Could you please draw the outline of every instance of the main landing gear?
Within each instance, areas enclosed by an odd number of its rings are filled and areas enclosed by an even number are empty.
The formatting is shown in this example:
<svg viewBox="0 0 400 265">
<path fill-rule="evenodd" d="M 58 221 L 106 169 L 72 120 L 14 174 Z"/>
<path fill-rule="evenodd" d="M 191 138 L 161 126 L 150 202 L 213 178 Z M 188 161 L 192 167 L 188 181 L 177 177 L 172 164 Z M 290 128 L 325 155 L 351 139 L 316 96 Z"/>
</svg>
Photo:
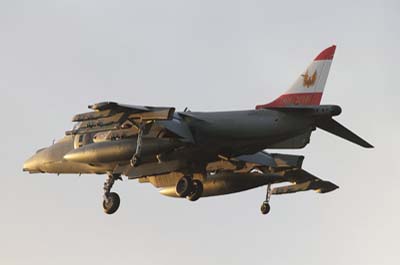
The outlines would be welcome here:
<svg viewBox="0 0 400 265">
<path fill-rule="evenodd" d="M 266 215 L 267 214 L 270 212 L 270 206 L 269 202 L 271 195 L 271 184 L 268 184 L 267 188 L 266 199 L 262 204 L 260 209 L 262 214 Z"/>
<path fill-rule="evenodd" d="M 176 187 L 176 192 L 178 196 L 184 198 L 185 196 L 188 200 L 193 201 L 195 201 L 199 199 L 202 195 L 203 191 L 203 185 L 201 181 L 196 179 L 194 179 L 190 176 L 184 176 L 177 182 Z"/>
<path fill-rule="evenodd" d="M 103 206 L 104 212 L 108 214 L 112 214 L 116 212 L 118 210 L 120 203 L 120 198 L 118 194 L 114 192 L 111 192 L 111 189 L 116 179 L 117 180 L 122 180 L 121 176 L 118 174 L 108 174 L 108 178 L 104 184 Z"/>
</svg>

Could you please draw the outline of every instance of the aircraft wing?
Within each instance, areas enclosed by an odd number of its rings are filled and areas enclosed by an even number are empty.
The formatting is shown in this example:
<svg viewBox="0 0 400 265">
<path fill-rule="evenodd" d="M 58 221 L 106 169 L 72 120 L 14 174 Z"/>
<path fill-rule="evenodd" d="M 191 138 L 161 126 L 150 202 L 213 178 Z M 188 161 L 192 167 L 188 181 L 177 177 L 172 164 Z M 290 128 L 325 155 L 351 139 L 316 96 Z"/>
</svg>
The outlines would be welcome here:
<svg viewBox="0 0 400 265">
<path fill-rule="evenodd" d="M 297 168 L 301 168 L 303 160 L 304 160 L 304 156 L 291 155 L 285 154 L 271 153 L 271 154 L 263 151 L 250 155 L 243 155 L 233 158 L 236 160 L 242 161 L 248 163 L 258 164 L 262 166 L 267 166 L 277 168 L 293 167 Z"/>
<path fill-rule="evenodd" d="M 275 187 L 272 191 L 273 194 L 282 194 L 293 193 L 303 191 L 314 190 L 321 193 L 329 192 L 338 188 L 338 186 L 328 181 L 325 181 L 302 169 L 301 168 L 304 157 L 300 156 L 283 154 L 271 154 L 264 152 L 259 152 L 252 155 L 244 155 L 234 158 L 240 161 L 257 164 L 261 166 L 271 167 L 277 170 L 277 175 L 273 178 L 278 182 L 291 182 L 295 184 L 285 186 Z M 259 168 L 263 171 L 263 167 Z M 264 173 L 271 174 L 266 172 Z"/>
<path fill-rule="evenodd" d="M 77 126 L 72 130 L 66 132 L 67 135 L 74 134 L 78 134 L 98 132 L 112 130 L 121 129 L 128 120 L 130 122 L 130 126 L 137 125 L 141 122 L 145 122 L 168 120 L 172 119 L 175 109 L 171 107 L 162 107 L 142 106 L 126 105 L 113 102 L 102 102 L 87 106 L 94 111 L 78 114 L 73 117 L 72 121 L 78 122 Z"/>
<path fill-rule="evenodd" d="M 297 169 L 299 170 L 287 171 L 283 174 L 283 178 L 287 178 L 287 180 L 295 184 L 273 188 L 272 194 L 282 194 L 293 193 L 303 191 L 314 190 L 320 193 L 324 193 L 332 191 L 340 187 L 331 182 L 323 180 L 302 169 Z"/>
</svg>

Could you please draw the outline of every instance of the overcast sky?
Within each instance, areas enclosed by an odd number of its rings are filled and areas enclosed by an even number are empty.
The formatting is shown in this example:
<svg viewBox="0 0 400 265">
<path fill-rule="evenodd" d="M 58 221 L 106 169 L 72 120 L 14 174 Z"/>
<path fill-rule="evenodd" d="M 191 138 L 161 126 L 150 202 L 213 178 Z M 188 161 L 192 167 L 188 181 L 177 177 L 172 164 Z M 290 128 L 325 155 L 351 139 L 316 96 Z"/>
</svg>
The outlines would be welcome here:
<svg viewBox="0 0 400 265">
<path fill-rule="evenodd" d="M 398 1 L 296 1 L 171 0 L 125 1 L 85 0 L 35 1 L 1 0 L 0 5 L 0 81 L 2 122 L 1 131 L 1 162 L 0 264 L 177 264 L 399 264 L 400 207 L 399 133 L 400 129 L 399 90 L 400 5 Z M 201 111 L 214 110 L 253 109 L 255 105 L 268 102 L 281 94 L 320 51 L 335 43 L 338 47 L 321 103 L 342 105 L 343 113 L 337 119 L 374 145 L 375 149 L 364 149 L 321 131 L 314 132 L 310 144 L 305 149 L 285 152 L 305 155 L 304 168 L 320 177 L 336 183 L 341 188 L 327 195 L 310 192 L 271 197 L 271 214 L 263 217 L 258 210 L 265 195 L 265 187 L 226 196 L 201 199 L 195 203 L 161 196 L 151 185 L 129 181 L 117 182 L 114 188 L 122 198 L 120 210 L 114 216 L 106 216 L 101 208 L 103 175 L 31 175 L 22 172 L 22 162 L 39 148 L 50 144 L 72 127 L 71 118 L 74 114 L 86 111 L 89 104 L 105 100 L 134 104 L 162 105 Z"/>
</svg>

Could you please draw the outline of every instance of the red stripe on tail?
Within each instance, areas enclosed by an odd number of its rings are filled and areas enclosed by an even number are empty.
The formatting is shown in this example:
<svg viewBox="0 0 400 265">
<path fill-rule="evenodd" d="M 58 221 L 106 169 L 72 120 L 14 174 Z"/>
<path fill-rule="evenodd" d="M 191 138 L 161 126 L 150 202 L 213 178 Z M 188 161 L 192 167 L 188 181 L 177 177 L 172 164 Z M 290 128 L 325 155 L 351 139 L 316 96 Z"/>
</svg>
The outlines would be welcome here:
<svg viewBox="0 0 400 265">
<path fill-rule="evenodd" d="M 288 94 L 282 95 L 278 98 L 272 102 L 267 104 L 259 105 L 256 106 L 256 109 L 259 109 L 275 107 L 281 107 L 295 105 L 319 105 L 321 101 L 322 96 L 322 92 L 318 92 L 314 93 L 304 93 Z"/>
</svg>

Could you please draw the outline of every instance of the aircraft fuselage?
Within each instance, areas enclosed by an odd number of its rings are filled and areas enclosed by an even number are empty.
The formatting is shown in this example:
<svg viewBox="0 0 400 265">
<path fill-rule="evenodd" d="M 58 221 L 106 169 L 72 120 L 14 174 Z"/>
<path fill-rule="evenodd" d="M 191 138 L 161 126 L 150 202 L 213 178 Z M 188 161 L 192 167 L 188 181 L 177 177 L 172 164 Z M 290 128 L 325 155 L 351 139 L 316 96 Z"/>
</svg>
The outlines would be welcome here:
<svg viewBox="0 0 400 265">
<path fill-rule="evenodd" d="M 213 156 L 220 155 L 235 155 L 250 154 L 269 147 L 286 139 L 309 132 L 313 129 L 312 119 L 308 116 L 291 115 L 272 110 L 250 110 L 246 111 L 218 112 L 197 112 L 181 113 L 185 118 L 179 122 L 186 123 L 193 133 L 195 144 L 184 144 L 190 154 L 190 149 L 194 149 L 198 153 L 206 153 Z M 74 136 L 70 135 L 43 149 L 26 161 L 24 165 L 24 170 L 34 172 L 61 173 L 105 173 L 112 170 L 120 161 L 128 161 L 135 151 L 135 138 L 125 140 L 93 143 L 74 149 Z M 162 153 L 164 147 L 154 146 L 152 139 L 148 139 L 143 142 L 143 149 L 150 149 L 148 155 L 156 155 Z M 103 161 L 98 159 L 99 155 L 103 150 L 108 154 L 107 159 Z M 76 159 L 70 159 L 82 148 L 82 160 Z M 302 148 L 307 142 L 298 146 L 293 146 L 290 148 Z"/>
</svg>

